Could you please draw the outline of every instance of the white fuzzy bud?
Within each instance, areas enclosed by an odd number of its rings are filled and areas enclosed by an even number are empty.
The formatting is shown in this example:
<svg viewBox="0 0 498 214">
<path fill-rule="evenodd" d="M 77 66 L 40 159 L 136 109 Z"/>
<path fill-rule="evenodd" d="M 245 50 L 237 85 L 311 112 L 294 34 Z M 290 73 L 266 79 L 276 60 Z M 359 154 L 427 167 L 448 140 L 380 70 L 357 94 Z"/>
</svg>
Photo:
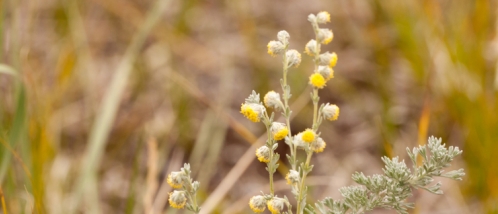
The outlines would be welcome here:
<svg viewBox="0 0 498 214">
<path fill-rule="evenodd" d="M 319 66 L 318 69 L 318 73 L 322 75 L 325 79 L 328 79 L 330 77 L 332 73 L 332 69 L 330 67 L 326 66 Z"/>
<path fill-rule="evenodd" d="M 317 141 L 316 139 L 313 143 L 311 143 L 310 147 L 313 151 L 317 153 L 322 152 L 323 152 L 323 151 L 326 146 L 326 144 L 322 138 L 318 137 Z"/>
<path fill-rule="evenodd" d="M 288 51 L 287 50 L 286 54 L 288 65 L 288 67 L 295 66 L 293 67 L 298 67 L 300 65 L 301 61 L 301 54 L 296 50 L 293 49 Z"/>
<path fill-rule="evenodd" d="M 275 56 L 280 54 L 284 52 L 285 48 L 285 46 L 282 42 L 278 41 L 270 41 L 267 46 L 268 50 L 268 52 L 271 56 Z"/>
<path fill-rule="evenodd" d="M 290 37 L 289 33 L 287 31 L 283 30 L 279 32 L 278 32 L 277 36 L 278 40 L 284 44 L 284 45 L 288 44 Z"/>
<path fill-rule="evenodd" d="M 264 97 L 264 103 L 267 107 L 275 109 L 278 109 L 282 107 L 282 103 L 279 94 L 273 91 L 269 91 Z"/>
<path fill-rule="evenodd" d="M 335 120 L 337 120 L 338 117 L 340 112 L 339 107 L 336 105 L 332 105 L 328 103 L 323 107 L 322 112 L 322 114 L 324 118 L 332 121 Z"/>
<path fill-rule="evenodd" d="M 309 145 L 302 140 L 302 134 L 303 136 L 302 132 L 300 133 L 299 133 L 293 137 L 293 141 L 292 143 L 296 146 L 304 149 L 305 148 Z"/>
<path fill-rule="evenodd" d="M 306 44 L 305 49 L 305 53 L 309 55 L 310 56 L 314 56 L 316 53 L 317 52 L 316 47 L 317 44 L 315 40 L 311 39 L 313 40 L 311 40 Z"/>
<path fill-rule="evenodd" d="M 252 197 L 249 202 L 250 207 L 254 213 L 260 213 L 264 211 L 265 210 L 267 201 L 266 200 L 264 196 L 258 195 Z"/>
<path fill-rule="evenodd" d="M 330 22 L 330 14 L 328 12 L 324 11 L 317 13 L 316 19 L 318 23 L 323 24 L 329 22 Z"/>
<path fill-rule="evenodd" d="M 323 44 L 327 44 L 331 42 L 333 39 L 333 34 L 331 30 L 330 29 L 326 29 L 323 28 L 319 29 L 317 37 L 318 41 Z"/>
<path fill-rule="evenodd" d="M 295 184 L 299 183 L 300 179 L 299 172 L 298 172 L 294 170 L 290 170 L 286 176 L 287 183 L 290 184 Z"/>
<path fill-rule="evenodd" d="M 308 21 L 312 23 L 315 23 L 317 20 L 316 16 L 314 14 L 310 14 L 308 17 Z"/>
<path fill-rule="evenodd" d="M 275 197 L 272 198 L 272 199 L 267 202 L 268 209 L 272 212 L 270 213 L 281 213 L 283 211 L 285 203 L 285 200 L 281 198 Z"/>
<path fill-rule="evenodd" d="M 256 155 L 259 161 L 262 162 L 266 163 L 270 162 L 270 149 L 266 146 L 262 146 L 256 150 Z"/>
</svg>

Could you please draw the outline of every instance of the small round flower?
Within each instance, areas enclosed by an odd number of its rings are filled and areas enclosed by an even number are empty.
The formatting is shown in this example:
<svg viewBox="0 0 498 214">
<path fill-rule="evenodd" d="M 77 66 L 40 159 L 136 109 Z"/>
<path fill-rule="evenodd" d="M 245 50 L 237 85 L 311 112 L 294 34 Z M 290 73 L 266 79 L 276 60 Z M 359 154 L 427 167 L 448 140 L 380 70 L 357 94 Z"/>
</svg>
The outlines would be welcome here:
<svg viewBox="0 0 498 214">
<path fill-rule="evenodd" d="M 294 170 L 290 170 L 286 176 L 287 184 L 295 184 L 299 183 L 300 178 L 299 176 L 299 172 L 298 172 Z"/>
<path fill-rule="evenodd" d="M 309 55 L 310 56 L 314 56 L 316 53 L 317 52 L 316 47 L 316 41 L 312 39 L 313 40 L 311 40 L 306 44 L 305 49 L 305 53 Z"/>
<path fill-rule="evenodd" d="M 171 174 L 169 174 L 167 178 L 167 182 L 171 187 L 176 188 L 181 188 L 182 186 L 183 179 L 184 173 L 180 171 L 178 172 L 171 172 Z"/>
<path fill-rule="evenodd" d="M 270 210 L 272 214 L 277 214 L 281 213 L 281 212 L 284 208 L 285 200 L 281 198 L 273 197 L 275 198 L 273 198 L 267 202 L 268 209 Z"/>
<path fill-rule="evenodd" d="M 288 66 L 291 67 L 291 66 L 298 67 L 300 65 L 301 61 L 301 54 L 296 50 L 293 49 L 286 52 L 286 56 L 288 61 Z"/>
<path fill-rule="evenodd" d="M 327 44 L 331 42 L 333 39 L 333 34 L 331 30 L 327 29 L 319 29 L 318 36 L 317 35 L 319 42 L 321 42 L 323 44 Z"/>
<path fill-rule="evenodd" d="M 256 196 L 254 196 L 250 199 L 249 204 L 252 211 L 256 213 L 260 213 L 264 211 L 266 207 L 266 198 L 265 200 L 264 196 L 258 195 Z"/>
<path fill-rule="evenodd" d="M 312 143 L 311 142 L 310 148 L 316 153 L 318 153 L 323 152 L 324 148 L 325 150 L 326 144 L 322 138 L 318 137 L 318 139 Z"/>
<path fill-rule="evenodd" d="M 262 162 L 266 163 L 270 162 L 270 149 L 266 146 L 262 146 L 256 150 L 256 155 L 259 161 Z"/>
<path fill-rule="evenodd" d="M 264 103 L 267 107 L 271 108 L 278 109 L 282 106 L 282 103 L 280 99 L 280 95 L 277 93 L 273 91 L 269 91 L 264 97 Z"/>
<path fill-rule="evenodd" d="M 262 114 L 264 112 L 264 108 L 262 105 L 258 104 L 250 103 L 252 104 L 242 104 L 240 112 L 248 119 L 253 122 L 259 122 Z"/>
<path fill-rule="evenodd" d="M 321 89 L 326 85 L 326 81 L 324 77 L 320 74 L 318 73 L 314 73 L 309 77 L 310 83 L 313 86 L 317 88 Z"/>
<path fill-rule="evenodd" d="M 168 200 L 171 207 L 178 209 L 183 209 L 187 201 L 187 197 L 186 199 L 185 194 L 183 191 L 178 191 L 176 190 L 170 193 L 169 194 L 169 200 Z"/>
<path fill-rule="evenodd" d="M 325 23 L 330 22 L 330 14 L 328 12 L 324 11 L 317 13 L 317 22 L 321 24 Z"/>
<path fill-rule="evenodd" d="M 280 31 L 279 31 L 277 35 L 278 40 L 284 44 L 287 44 L 289 40 L 290 36 L 288 32 L 284 30 Z"/>
<path fill-rule="evenodd" d="M 318 73 L 322 75 L 324 77 L 330 77 L 331 73 L 332 73 L 332 69 L 330 67 L 326 66 L 319 66 L 317 70 L 318 70 Z M 328 80 L 328 79 L 329 78 L 325 79 Z"/>
<path fill-rule="evenodd" d="M 306 129 L 302 134 L 302 140 L 307 143 L 312 143 L 315 139 L 315 137 L 316 135 L 314 131 L 310 129 Z"/>
<path fill-rule="evenodd" d="M 279 41 L 270 41 L 267 46 L 268 48 L 268 53 L 272 56 L 274 57 L 275 56 L 282 53 L 284 51 L 285 47 L 283 43 Z"/>
<path fill-rule="evenodd" d="M 323 107 L 322 112 L 323 117 L 331 121 L 333 121 L 337 120 L 339 115 L 340 111 L 339 107 L 336 105 L 332 105 L 328 103 Z"/>
<path fill-rule="evenodd" d="M 272 133 L 274 139 L 278 141 L 284 139 L 287 135 L 289 131 L 287 127 L 284 123 L 274 122 L 273 122 L 270 129 Z"/>
</svg>

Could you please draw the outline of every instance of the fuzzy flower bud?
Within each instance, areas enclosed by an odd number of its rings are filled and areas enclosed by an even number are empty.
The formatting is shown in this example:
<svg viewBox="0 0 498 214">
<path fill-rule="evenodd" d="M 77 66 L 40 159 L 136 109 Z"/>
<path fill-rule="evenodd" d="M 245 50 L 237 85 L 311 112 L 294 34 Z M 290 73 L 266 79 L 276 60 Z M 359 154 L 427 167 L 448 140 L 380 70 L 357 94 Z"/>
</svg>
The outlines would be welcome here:
<svg viewBox="0 0 498 214">
<path fill-rule="evenodd" d="M 267 107 L 275 109 L 277 109 L 281 108 L 282 104 L 281 100 L 280 99 L 280 95 L 277 93 L 273 91 L 269 91 L 264 97 L 264 103 Z"/>
<path fill-rule="evenodd" d="M 259 122 L 265 110 L 264 106 L 260 105 L 262 104 L 248 103 L 250 104 L 242 104 L 240 112 L 248 119 L 253 122 Z"/>
<path fill-rule="evenodd" d="M 333 70 L 330 67 L 326 66 L 319 66 L 318 69 L 318 73 L 322 75 L 327 81 L 331 75 L 333 78 L 333 73 L 332 75 Z"/>
<path fill-rule="evenodd" d="M 266 163 L 270 162 L 270 149 L 266 146 L 262 146 L 256 150 L 256 155 L 259 161 L 262 162 Z"/>
<path fill-rule="evenodd" d="M 300 178 L 299 176 L 299 172 L 298 172 L 294 170 L 290 170 L 286 176 L 287 184 L 295 184 L 299 183 Z"/>
<path fill-rule="evenodd" d="M 326 144 L 322 138 L 318 137 L 318 139 L 312 143 L 311 142 L 310 148 L 316 153 L 318 153 L 323 152 L 324 148 L 325 150 Z"/>
<path fill-rule="evenodd" d="M 326 85 L 326 81 L 324 77 L 320 74 L 318 73 L 314 73 L 309 77 L 310 83 L 309 81 L 310 85 L 311 85 L 317 88 L 321 89 Z"/>
<path fill-rule="evenodd" d="M 310 129 L 306 129 L 303 133 L 302 131 L 302 140 L 307 143 L 311 143 L 315 140 L 316 134 L 314 131 Z"/>
<path fill-rule="evenodd" d="M 329 29 L 319 29 L 318 36 L 317 34 L 318 41 L 322 43 L 322 44 L 326 44 L 330 43 L 333 39 L 333 34 L 331 30 Z"/>
<path fill-rule="evenodd" d="M 268 54 L 269 54 L 274 57 L 275 56 L 280 54 L 284 52 L 285 47 L 283 43 L 279 41 L 270 41 L 267 46 L 268 50 Z"/>
<path fill-rule="evenodd" d="M 256 213 L 260 213 L 264 211 L 266 207 L 266 198 L 265 200 L 264 196 L 258 195 L 256 196 L 254 196 L 250 199 L 249 204 L 252 211 Z"/>
<path fill-rule="evenodd" d="M 167 178 L 167 182 L 171 187 L 176 188 L 182 188 L 183 178 L 186 175 L 181 171 L 177 171 L 179 172 L 171 172 L 171 174 L 169 174 Z"/>
<path fill-rule="evenodd" d="M 314 56 L 316 53 L 317 52 L 316 48 L 316 44 L 317 44 L 315 40 L 311 39 L 313 40 L 311 40 L 306 44 L 305 49 L 305 53 L 309 55 L 310 56 Z"/>
<path fill-rule="evenodd" d="M 270 129 L 274 139 L 278 141 L 284 139 L 287 135 L 289 131 L 287 127 L 284 123 L 274 122 L 273 122 Z"/>
<path fill-rule="evenodd" d="M 282 212 L 280 211 L 283 211 L 285 203 L 284 199 L 276 197 L 273 197 L 272 199 L 267 202 L 268 209 L 270 210 L 272 214 L 278 214 Z"/>
<path fill-rule="evenodd" d="M 169 194 L 169 202 L 171 207 L 178 209 L 182 209 L 185 205 L 187 201 L 187 199 L 185 196 L 185 195 L 184 191 L 178 191 L 176 190 L 170 193 Z"/>
<path fill-rule="evenodd" d="M 288 67 L 295 66 L 293 67 L 298 67 L 300 65 L 301 61 L 301 54 L 296 50 L 293 49 L 288 51 L 287 50 L 286 55 L 288 63 Z"/>
<path fill-rule="evenodd" d="M 279 32 L 278 32 L 277 36 L 278 40 L 284 44 L 285 45 L 286 43 L 287 45 L 290 37 L 290 36 L 288 32 L 284 30 L 283 30 Z"/>
<path fill-rule="evenodd" d="M 331 121 L 333 121 L 337 120 L 339 115 L 340 111 L 339 107 L 336 105 L 332 105 L 328 103 L 323 107 L 322 112 L 323 117 Z"/>
<path fill-rule="evenodd" d="M 326 52 L 322 54 L 320 54 L 319 59 L 319 64 L 323 66 L 328 66 L 332 68 L 333 67 L 336 65 L 338 58 L 337 59 L 337 55 L 334 51 L 333 53 Z"/>
<path fill-rule="evenodd" d="M 315 23 L 317 21 L 317 17 L 313 14 L 310 14 L 308 17 L 308 21 L 312 23 Z"/>
<path fill-rule="evenodd" d="M 303 148 L 304 148 L 308 145 L 302 140 L 303 133 L 301 133 L 303 132 L 299 133 L 293 137 L 293 141 L 292 142 L 295 146 Z"/>
<path fill-rule="evenodd" d="M 327 12 L 325 11 L 321 11 L 323 12 L 319 12 L 316 17 L 317 17 L 316 19 L 318 23 L 323 24 L 329 22 L 330 22 L 330 14 Z"/>
</svg>

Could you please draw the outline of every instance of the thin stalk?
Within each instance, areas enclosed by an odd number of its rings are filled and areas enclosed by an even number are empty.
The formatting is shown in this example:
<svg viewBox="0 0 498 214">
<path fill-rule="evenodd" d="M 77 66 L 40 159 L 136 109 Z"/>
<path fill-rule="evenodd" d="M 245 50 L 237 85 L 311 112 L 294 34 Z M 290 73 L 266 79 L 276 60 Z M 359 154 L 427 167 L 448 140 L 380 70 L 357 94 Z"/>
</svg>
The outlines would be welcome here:
<svg viewBox="0 0 498 214">
<path fill-rule="evenodd" d="M 288 133 L 288 137 L 291 138 L 292 136 L 291 128 L 290 123 L 290 111 L 288 115 L 285 110 L 289 109 L 288 99 L 290 98 L 286 92 L 287 84 L 288 64 L 286 53 L 288 49 L 286 45 L 283 56 L 283 82 L 282 87 L 284 104 L 284 108 L 283 110 L 285 113 L 286 124 L 289 131 Z M 296 161 L 296 152 L 297 154 L 296 148 L 297 147 L 290 143 L 290 147 L 292 162 L 291 166 L 293 170 L 296 170 L 297 166 Z"/>
<path fill-rule="evenodd" d="M 265 125 L 267 130 L 268 144 L 270 151 L 270 155 L 269 159 L 270 159 L 269 163 L 267 163 L 268 173 L 269 171 L 270 189 L 270 193 L 273 197 L 274 193 L 273 174 L 274 170 L 274 166 L 273 159 L 274 155 L 273 146 L 274 142 L 272 137 L 270 127 L 271 129 L 271 122 L 268 116 L 267 112 L 265 112 Z"/>
</svg>

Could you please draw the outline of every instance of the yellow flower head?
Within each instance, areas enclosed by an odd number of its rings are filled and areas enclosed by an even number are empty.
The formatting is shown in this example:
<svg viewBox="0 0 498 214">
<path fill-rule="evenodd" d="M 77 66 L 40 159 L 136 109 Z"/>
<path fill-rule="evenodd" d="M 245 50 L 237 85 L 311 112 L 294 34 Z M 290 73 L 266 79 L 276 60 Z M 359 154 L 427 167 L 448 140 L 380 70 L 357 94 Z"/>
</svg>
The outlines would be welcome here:
<svg viewBox="0 0 498 214">
<path fill-rule="evenodd" d="M 181 172 L 173 172 L 167 176 L 167 182 L 171 187 L 176 188 L 181 188 L 182 186 L 182 177 L 183 173 Z"/>
<path fill-rule="evenodd" d="M 253 122 L 259 122 L 260 120 L 260 110 L 259 110 L 255 108 L 259 108 L 259 106 L 255 106 L 258 104 L 253 105 L 249 104 L 242 104 L 240 113 L 241 113 L 248 119 Z"/>
<path fill-rule="evenodd" d="M 185 196 L 183 191 L 176 191 L 169 193 L 169 200 L 168 200 L 171 207 L 178 209 L 183 209 L 187 201 L 187 199 Z"/>
<path fill-rule="evenodd" d="M 312 150 L 316 153 L 318 153 L 323 152 L 326 146 L 326 144 L 323 140 L 322 138 L 318 137 L 318 139 L 312 143 L 310 147 L 311 147 Z"/>
<path fill-rule="evenodd" d="M 273 214 L 277 214 L 281 213 L 281 212 L 284 208 L 284 200 L 280 198 L 274 197 L 274 198 L 268 201 L 267 204 L 268 208 L 271 212 Z"/>
<path fill-rule="evenodd" d="M 264 211 L 266 207 L 266 199 L 263 197 L 265 196 L 257 195 L 252 197 L 249 202 L 249 205 L 252 211 L 256 213 L 260 213 Z"/>
<path fill-rule="evenodd" d="M 317 22 L 322 24 L 328 22 L 330 22 L 330 14 L 328 12 L 324 11 L 320 12 L 319 12 L 316 17 L 317 17 Z"/>
<path fill-rule="evenodd" d="M 324 77 L 320 74 L 318 73 L 314 73 L 309 77 L 310 81 L 310 84 L 317 88 L 321 89 L 326 85 L 326 81 Z"/>
<path fill-rule="evenodd" d="M 331 68 L 336 66 L 338 59 L 338 57 L 336 53 L 334 51 L 331 55 L 331 56 L 330 60 L 329 65 Z"/>
<path fill-rule="evenodd" d="M 316 134 L 315 133 L 314 131 L 310 129 L 306 129 L 303 133 L 302 131 L 302 140 L 307 143 L 312 143 L 315 139 Z"/>
<path fill-rule="evenodd" d="M 273 135 L 273 138 L 278 141 L 279 140 L 281 140 L 285 138 L 289 132 L 289 131 L 286 125 L 282 123 L 277 122 L 273 122 L 271 127 L 270 129 Z"/>
<path fill-rule="evenodd" d="M 262 162 L 266 163 L 270 162 L 270 150 L 267 146 L 263 146 L 259 148 L 258 148 L 255 153 L 259 161 Z"/>
</svg>

